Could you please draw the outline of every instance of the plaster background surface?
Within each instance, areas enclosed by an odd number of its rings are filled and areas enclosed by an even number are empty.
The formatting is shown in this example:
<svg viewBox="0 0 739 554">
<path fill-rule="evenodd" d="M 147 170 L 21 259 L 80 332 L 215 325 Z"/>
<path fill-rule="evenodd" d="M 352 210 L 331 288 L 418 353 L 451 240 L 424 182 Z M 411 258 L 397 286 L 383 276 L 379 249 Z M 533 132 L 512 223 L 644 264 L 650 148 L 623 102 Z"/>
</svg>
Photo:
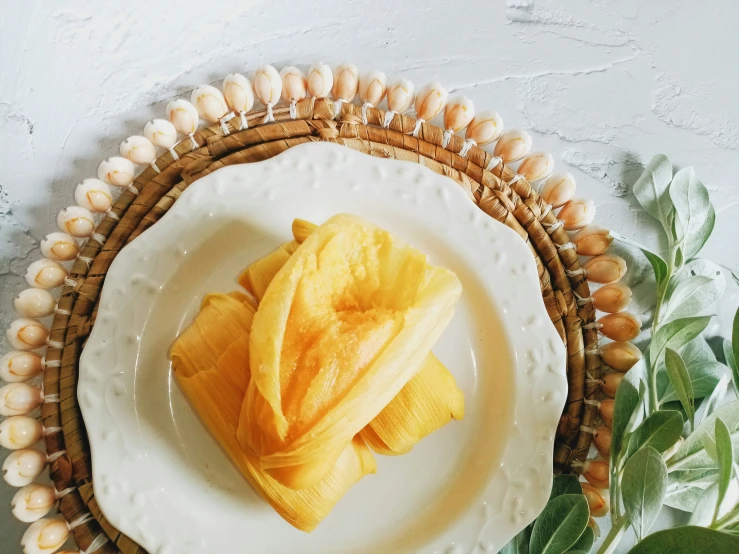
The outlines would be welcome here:
<svg viewBox="0 0 739 554">
<path fill-rule="evenodd" d="M 739 273 L 739 101 L 739 4 L 733 0 L 619 0 L 475 0 L 466 2 L 361 0 L 299 2 L 244 0 L 234 2 L 81 0 L 18 2 L 4 1 L 0 22 L 0 328 L 15 317 L 10 300 L 22 287 L 26 265 L 39 257 L 38 241 L 55 227 L 56 212 L 73 202 L 74 186 L 84 178 L 94 176 L 100 159 L 117 153 L 118 144 L 130 134 L 140 134 L 146 120 L 162 116 L 167 102 L 202 83 L 215 82 L 231 71 L 249 72 L 263 62 L 280 66 L 351 61 L 363 70 L 382 69 L 390 78 L 404 76 L 418 84 L 437 79 L 453 93 L 467 95 L 479 109 L 498 110 L 508 127 L 522 126 L 534 134 L 534 149 L 552 151 L 559 167 L 575 174 L 581 196 L 593 198 L 598 208 L 597 223 L 660 250 L 659 229 L 639 207 L 628 191 L 653 153 L 665 152 L 679 168 L 692 164 L 711 192 L 718 224 L 703 254 Z M 8 507 L 13 490 L 0 485 L 0 553 L 15 552 L 25 526 L 11 520 Z M 708 334 L 725 334 L 739 297 L 734 286 L 724 298 Z M 636 286 L 645 273 L 632 264 L 628 281 Z M 9 349 L 2 336 L 0 352 Z"/>
</svg>

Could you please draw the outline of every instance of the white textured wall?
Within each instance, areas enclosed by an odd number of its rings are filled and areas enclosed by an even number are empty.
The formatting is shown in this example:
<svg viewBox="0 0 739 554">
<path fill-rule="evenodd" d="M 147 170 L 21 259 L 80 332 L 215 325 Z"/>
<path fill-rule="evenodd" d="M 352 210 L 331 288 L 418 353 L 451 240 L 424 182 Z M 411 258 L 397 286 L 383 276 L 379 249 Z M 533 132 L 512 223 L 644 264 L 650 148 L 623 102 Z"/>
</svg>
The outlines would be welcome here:
<svg viewBox="0 0 739 554">
<path fill-rule="evenodd" d="M 279 65 L 352 61 L 362 69 L 380 68 L 391 76 L 403 75 L 418 83 L 437 79 L 452 91 L 469 96 L 477 106 L 498 110 L 508 126 L 523 126 L 533 131 L 535 148 L 553 151 L 559 164 L 576 175 L 582 195 L 594 198 L 599 209 L 598 222 L 657 247 L 656 232 L 628 192 L 646 160 L 655 152 L 665 152 L 677 165 L 693 165 L 712 194 L 718 213 L 717 227 L 706 254 L 739 272 L 739 100 L 739 3 L 734 0 L 483 0 L 448 2 L 425 0 L 212 1 L 86 0 L 5 2 L 0 21 L 0 328 L 13 317 L 9 299 L 21 288 L 24 267 L 39 256 L 37 242 L 54 227 L 55 212 L 71 203 L 75 184 L 93 175 L 101 158 L 116 153 L 118 143 L 153 117 L 162 115 L 167 101 L 203 82 L 212 82 L 233 71 L 247 72 L 265 61 Z M 5 523 L 10 490 L 0 487 L 0 552 L 14 552 L 23 527 Z"/>
</svg>

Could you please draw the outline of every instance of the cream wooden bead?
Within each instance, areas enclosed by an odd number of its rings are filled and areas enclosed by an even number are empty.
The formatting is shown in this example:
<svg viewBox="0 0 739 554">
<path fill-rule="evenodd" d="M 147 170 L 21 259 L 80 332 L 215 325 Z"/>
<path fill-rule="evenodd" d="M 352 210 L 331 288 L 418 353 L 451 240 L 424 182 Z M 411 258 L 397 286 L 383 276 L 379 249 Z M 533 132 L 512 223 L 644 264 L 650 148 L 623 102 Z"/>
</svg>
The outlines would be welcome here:
<svg viewBox="0 0 739 554">
<path fill-rule="evenodd" d="M 67 270 L 60 263 L 44 258 L 31 263 L 28 267 L 25 276 L 26 281 L 30 287 L 48 289 L 57 287 L 63 284 L 68 274 Z"/>
<path fill-rule="evenodd" d="M 432 82 L 423 86 L 418 92 L 415 99 L 415 107 L 416 117 L 425 121 L 429 121 L 438 115 L 442 113 L 446 105 L 448 97 L 448 93 L 445 88 L 436 82 Z"/>
<path fill-rule="evenodd" d="M 543 152 L 538 152 L 530 154 L 524 158 L 519 167 L 517 173 L 523 176 L 528 182 L 535 182 L 547 178 L 552 174 L 554 166 L 554 159 L 551 154 Z"/>
<path fill-rule="evenodd" d="M 177 131 L 184 135 L 191 136 L 197 129 L 199 122 L 199 115 L 197 109 L 189 102 L 183 99 L 178 99 L 168 103 L 166 110 L 167 117 Z"/>
<path fill-rule="evenodd" d="M 102 161 L 98 168 L 97 174 L 98 178 L 110 185 L 118 187 L 127 187 L 133 182 L 135 175 L 135 168 L 133 163 L 128 159 L 118 156 L 114 156 Z"/>
<path fill-rule="evenodd" d="M 327 98 L 331 93 L 333 82 L 333 74 L 331 69 L 327 64 L 320 63 L 310 67 L 307 76 L 307 88 L 310 96 L 316 98 Z"/>
<path fill-rule="evenodd" d="M 558 218 L 563 222 L 565 229 L 569 231 L 574 230 L 578 230 L 590 224 L 594 220 L 596 211 L 595 205 L 593 201 L 589 199 L 572 199 L 563 206 L 558 214 Z"/>
<path fill-rule="evenodd" d="M 561 207 L 573 198 L 576 191 L 576 183 L 574 177 L 568 172 L 552 174 L 543 184 L 539 192 L 542 199 L 555 208 Z"/>
<path fill-rule="evenodd" d="M 455 133 L 460 131 L 466 127 L 471 122 L 474 117 L 474 105 L 471 100 L 465 97 L 453 97 L 446 105 L 444 111 L 444 126 L 445 130 Z"/>
<path fill-rule="evenodd" d="M 173 124 L 169 121 L 164 119 L 155 119 L 146 123 L 144 130 L 144 136 L 153 144 L 158 147 L 169 149 L 173 148 L 177 142 L 177 130 Z"/>
<path fill-rule="evenodd" d="M 0 446 L 12 450 L 16 450 L 28 448 L 40 441 L 43 436 L 43 428 L 41 423 L 36 419 L 25 416 L 12 416 L 0 422 Z"/>
<path fill-rule="evenodd" d="M 14 305 L 16 310 L 21 316 L 29 318 L 39 318 L 46 317 L 52 314 L 56 306 L 56 302 L 53 296 L 47 290 L 38 288 L 30 288 L 22 291 L 17 295 L 14 301 Z"/>
<path fill-rule="evenodd" d="M 28 523 L 34 522 L 47 515 L 57 502 L 57 498 L 55 489 L 49 485 L 31 484 L 20 489 L 14 496 L 11 502 L 12 514 L 20 521 Z"/>
<path fill-rule="evenodd" d="M 202 85 L 195 88 L 191 95 L 191 104 L 194 105 L 200 117 L 206 121 L 212 123 L 218 122 L 229 113 L 227 104 L 221 91 L 210 85 Z"/>
<path fill-rule="evenodd" d="M 360 98 L 363 103 L 375 106 L 379 105 L 385 96 L 387 87 L 387 78 L 385 74 L 377 70 L 374 70 L 360 77 L 358 90 Z"/>
<path fill-rule="evenodd" d="M 43 397 L 39 388 L 23 383 L 10 383 L 0 388 L 0 415 L 7 416 L 25 415 L 31 412 L 40 406 L 43 401 Z"/>
<path fill-rule="evenodd" d="M 627 273 L 627 266 L 625 260 L 618 256 L 609 254 L 602 254 L 586 261 L 582 266 L 585 271 L 588 280 L 597 283 L 607 284 L 614 283 L 621 279 Z"/>
<path fill-rule="evenodd" d="M 27 381 L 39 375 L 43 372 L 43 367 L 42 356 L 37 353 L 28 351 L 11 351 L 0 358 L 0 378 L 9 383 L 13 383 Z"/>
<path fill-rule="evenodd" d="M 293 66 L 286 66 L 279 73 L 282 80 L 282 90 L 281 95 L 283 100 L 289 103 L 298 101 L 306 97 L 308 85 L 305 74 L 298 68 Z"/>
<path fill-rule="evenodd" d="M 577 254 L 585 256 L 595 256 L 604 253 L 609 247 L 613 240 L 608 230 L 600 226 L 591 224 L 586 226 L 579 231 L 570 240 L 576 245 Z"/>
<path fill-rule="evenodd" d="M 238 73 L 234 73 L 226 76 L 222 83 L 222 91 L 226 102 L 230 109 L 237 113 L 246 113 L 250 111 L 254 104 L 254 94 L 251 82 L 243 75 Z"/>
<path fill-rule="evenodd" d="M 399 113 L 402 113 L 408 110 L 413 104 L 415 98 L 414 91 L 414 86 L 412 82 L 406 79 L 400 79 L 389 86 L 387 90 L 387 102 L 389 110 Z"/>
<path fill-rule="evenodd" d="M 615 313 L 620 312 L 628 306 L 632 298 L 632 292 L 629 287 L 620 283 L 613 283 L 601 287 L 592 293 L 591 297 L 594 307 L 598 310 L 609 313 Z"/>
<path fill-rule="evenodd" d="M 334 72 L 334 82 L 332 90 L 332 95 L 334 99 L 346 102 L 352 102 L 357 95 L 359 82 L 359 72 L 357 67 L 352 64 L 342 64 L 337 67 Z"/>
<path fill-rule="evenodd" d="M 494 155 L 501 158 L 505 164 L 511 163 L 522 159 L 531 151 L 532 143 L 532 138 L 526 131 L 519 129 L 511 129 L 502 133 L 495 146 Z"/>
<path fill-rule="evenodd" d="M 504 126 L 503 120 L 498 113 L 489 110 L 485 110 L 476 114 L 468 126 L 466 132 L 466 138 L 474 141 L 479 146 L 491 143 L 499 138 L 503 132 Z"/>
<path fill-rule="evenodd" d="M 37 349 L 45 345 L 49 334 L 49 331 L 38 320 L 29 318 L 20 318 L 11 322 L 7 330 L 6 335 L 9 342 L 13 348 L 21 351 Z"/>
<path fill-rule="evenodd" d="M 279 74 L 273 66 L 266 65 L 259 68 L 256 72 L 254 78 L 254 91 L 257 98 L 264 105 L 270 107 L 275 105 L 280 100 L 282 87 L 282 82 Z"/>
<path fill-rule="evenodd" d="M 138 165 L 145 165 L 152 164 L 156 159 L 156 149 L 153 143 L 147 138 L 143 136 L 135 135 L 129 137 L 121 143 L 119 148 L 121 156 Z"/>
<path fill-rule="evenodd" d="M 31 524 L 23 536 L 21 542 L 24 554 L 52 554 L 58 551 L 66 541 L 69 535 L 69 528 L 65 521 L 58 519 L 41 519 Z"/>
<path fill-rule="evenodd" d="M 99 179 L 90 178 L 84 180 L 75 188 L 75 201 L 78 205 L 92 212 L 102 213 L 110 210 L 113 203 L 112 193 L 110 187 L 103 181 Z"/>
<path fill-rule="evenodd" d="M 47 455 L 43 452 L 36 449 L 28 448 L 26 449 L 16 450 L 10 453 L 4 462 L 2 467 L 4 480 L 11 486 L 16 487 L 22 487 L 30 484 L 43 473 L 47 466 Z"/>
<path fill-rule="evenodd" d="M 43 255 L 48 258 L 55 261 L 67 261 L 74 260 L 77 256 L 80 250 L 77 242 L 70 234 L 58 232 L 54 232 L 47 235 L 40 243 L 40 249 Z"/>
<path fill-rule="evenodd" d="M 60 230 L 69 234 L 77 238 L 89 237 L 94 231 L 95 225 L 92 213 L 87 209 L 81 206 L 70 206 L 60 211 L 57 217 L 57 224 Z"/>
</svg>

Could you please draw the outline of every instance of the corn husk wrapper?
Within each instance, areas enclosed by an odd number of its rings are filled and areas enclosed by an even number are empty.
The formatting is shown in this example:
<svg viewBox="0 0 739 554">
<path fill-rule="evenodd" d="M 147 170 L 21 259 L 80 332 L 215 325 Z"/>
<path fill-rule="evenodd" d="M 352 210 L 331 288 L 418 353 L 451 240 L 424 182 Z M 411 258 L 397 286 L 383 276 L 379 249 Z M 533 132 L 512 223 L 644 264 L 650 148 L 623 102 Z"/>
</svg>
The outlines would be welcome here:
<svg viewBox="0 0 739 554">
<path fill-rule="evenodd" d="M 324 478 L 312 487 L 301 490 L 294 490 L 281 485 L 260 468 L 258 459 L 243 450 L 235 436 L 242 402 L 250 378 L 249 363 L 249 334 L 255 309 L 249 298 L 243 293 L 209 294 L 204 300 L 200 312 L 190 327 L 180 335 L 170 351 L 174 374 L 180 388 L 203 422 L 232 461 L 253 487 L 285 520 L 300 530 L 311 531 L 331 510 L 348 489 L 364 476 L 376 470 L 375 461 L 369 449 L 360 437 L 355 437 L 343 450 Z"/>
<path fill-rule="evenodd" d="M 401 391 L 361 432 L 362 439 L 378 454 L 389 455 L 399 455 L 407 453 L 423 438 L 444 426 L 452 419 L 461 420 L 464 416 L 464 398 L 453 376 L 434 355 L 430 354 L 419 371 L 405 386 Z M 260 301 L 273 278 L 301 243 L 318 227 L 314 224 L 300 219 L 295 219 L 292 226 L 294 241 L 285 243 L 268 255 L 251 264 L 240 276 L 239 283 Z"/>
<path fill-rule="evenodd" d="M 425 255 L 354 215 L 335 216 L 311 233 L 272 279 L 263 296 L 253 322 L 250 340 L 250 363 L 252 375 L 242 407 L 237 436 L 241 445 L 258 456 L 262 467 L 278 481 L 296 490 L 312 486 L 324 477 L 353 438 L 382 411 L 421 368 L 431 348 L 448 323 L 461 292 L 461 285 L 452 271 L 430 265 Z"/>
</svg>

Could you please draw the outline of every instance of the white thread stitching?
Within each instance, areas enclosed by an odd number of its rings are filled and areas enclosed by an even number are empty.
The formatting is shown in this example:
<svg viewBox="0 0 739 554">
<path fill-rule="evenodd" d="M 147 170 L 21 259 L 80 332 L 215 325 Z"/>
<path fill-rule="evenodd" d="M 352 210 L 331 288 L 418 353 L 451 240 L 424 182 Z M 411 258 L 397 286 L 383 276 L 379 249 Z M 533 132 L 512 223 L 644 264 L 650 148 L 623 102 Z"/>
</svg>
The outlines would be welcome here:
<svg viewBox="0 0 739 554">
<path fill-rule="evenodd" d="M 177 153 L 174 148 L 175 147 L 170 147 L 168 150 L 172 156 L 174 161 L 179 160 L 179 157 Z"/>
<path fill-rule="evenodd" d="M 397 112 L 393 110 L 388 110 L 385 114 L 382 126 L 387 129 L 389 127 Z"/>
<path fill-rule="evenodd" d="M 161 172 L 156 163 L 156 161 L 152 161 L 149 165 L 154 169 L 157 174 L 160 174 Z"/>
<path fill-rule="evenodd" d="M 51 464 L 52 463 L 62 456 L 66 454 L 66 450 L 60 450 L 60 451 L 47 455 L 47 463 Z"/>
<path fill-rule="evenodd" d="M 102 235 L 98 233 L 93 233 L 91 236 L 92 239 L 96 241 L 102 246 L 105 242 L 105 237 Z"/>
<path fill-rule="evenodd" d="M 194 137 L 194 132 L 188 133 L 192 148 L 192 150 L 198 149 L 199 148 L 199 144 L 197 142 Z"/>
<path fill-rule="evenodd" d="M 225 136 L 230 135 L 230 131 L 228 127 L 227 122 L 234 118 L 235 116 L 234 112 L 230 112 L 220 118 L 219 123 L 222 131 Z"/>
<path fill-rule="evenodd" d="M 454 131 L 448 129 L 444 131 L 444 132 L 442 140 L 442 148 L 447 148 L 451 139 L 454 134 Z"/>
<path fill-rule="evenodd" d="M 561 252 L 565 250 L 575 249 L 575 246 L 573 242 L 568 242 L 560 245 L 556 245 L 558 251 Z"/>
<path fill-rule="evenodd" d="M 468 154 L 472 147 L 477 145 L 475 140 L 474 139 L 466 138 L 462 148 L 459 153 L 461 157 L 466 159 Z"/>
<path fill-rule="evenodd" d="M 338 119 L 340 118 L 342 106 L 345 101 L 346 100 L 344 100 L 340 98 L 334 101 L 334 119 Z"/>
<path fill-rule="evenodd" d="M 68 524 L 68 529 L 71 530 L 95 518 L 89 512 L 84 514 Z"/>
<path fill-rule="evenodd" d="M 422 124 L 426 121 L 422 118 L 418 118 L 411 134 L 413 137 L 417 137 L 420 132 Z"/>
<path fill-rule="evenodd" d="M 51 340 L 47 340 L 47 345 L 52 348 L 61 349 L 63 349 L 64 344 L 58 341 Z"/>
<path fill-rule="evenodd" d="M 370 102 L 365 102 L 362 106 L 361 110 L 363 123 L 365 126 L 368 125 L 367 114 L 367 109 L 373 107 L 373 106 Z"/>
<path fill-rule="evenodd" d="M 487 171 L 491 171 L 496 167 L 503 161 L 502 158 L 501 158 L 497 156 L 493 156 L 488 163 L 485 168 Z"/>
</svg>

